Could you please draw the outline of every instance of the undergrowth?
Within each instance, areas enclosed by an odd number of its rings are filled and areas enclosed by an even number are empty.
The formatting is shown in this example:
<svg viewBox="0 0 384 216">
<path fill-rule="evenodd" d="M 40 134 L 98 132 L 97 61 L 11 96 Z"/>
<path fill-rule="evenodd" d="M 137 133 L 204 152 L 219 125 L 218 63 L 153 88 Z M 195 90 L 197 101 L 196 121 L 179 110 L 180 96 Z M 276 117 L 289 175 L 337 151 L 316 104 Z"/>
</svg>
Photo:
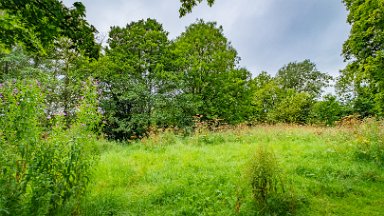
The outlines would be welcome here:
<svg viewBox="0 0 384 216">
<path fill-rule="evenodd" d="M 292 215 L 380 215 L 384 210 L 382 200 L 384 193 L 384 174 L 377 164 L 356 160 L 354 131 L 350 129 L 283 125 L 269 126 L 265 125 L 251 128 L 243 126 L 236 128 L 214 132 L 204 131 L 189 137 L 171 133 L 161 134 L 128 145 L 103 141 L 100 145 L 103 150 L 100 162 L 94 170 L 94 181 L 81 205 L 80 212 L 85 215 Z M 251 180 L 252 172 L 257 178 Z M 252 158 L 254 152 L 259 152 Z"/>
<path fill-rule="evenodd" d="M 265 145 L 261 145 L 257 147 L 256 152 L 251 162 L 250 171 L 250 183 L 252 187 L 252 192 L 258 211 L 260 215 L 290 215 L 295 213 L 298 203 L 291 187 L 288 187 L 287 183 L 284 178 L 284 173 L 273 151 Z"/>
<path fill-rule="evenodd" d="M 372 119 L 366 119 L 366 120 L 357 126 L 356 126 L 354 130 L 356 138 L 355 141 L 355 155 L 357 159 L 365 161 L 372 161 L 380 166 L 384 166 L 384 121 L 379 121 Z"/>
<path fill-rule="evenodd" d="M 55 215 L 64 207 L 68 209 L 70 214 L 76 214 L 79 209 L 80 202 L 85 192 L 91 176 L 91 168 L 97 156 L 96 145 L 96 137 L 93 132 L 98 121 L 94 86 L 90 83 L 84 87 L 84 99 L 78 108 L 76 120 L 67 128 L 62 116 L 55 116 L 49 123 L 50 127 L 45 127 L 47 117 L 44 111 L 44 93 L 36 80 L 16 81 L 3 83 L 0 89 L 0 122 L 1 126 L 0 137 L 0 215 Z"/>
</svg>

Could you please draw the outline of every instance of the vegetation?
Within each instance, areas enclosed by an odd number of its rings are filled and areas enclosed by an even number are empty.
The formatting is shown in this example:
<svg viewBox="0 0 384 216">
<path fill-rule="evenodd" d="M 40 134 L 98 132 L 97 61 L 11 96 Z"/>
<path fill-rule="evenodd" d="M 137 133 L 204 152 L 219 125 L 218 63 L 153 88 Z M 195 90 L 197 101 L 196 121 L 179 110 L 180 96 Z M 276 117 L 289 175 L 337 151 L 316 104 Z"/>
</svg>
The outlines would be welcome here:
<svg viewBox="0 0 384 216">
<path fill-rule="evenodd" d="M 283 214 L 290 212 L 299 215 L 380 215 L 383 210 L 382 199 L 384 193 L 383 186 L 384 176 L 381 167 L 367 159 L 357 157 L 356 140 L 360 126 L 355 129 L 300 126 L 277 125 L 252 127 L 239 126 L 234 129 L 215 132 L 203 132 L 194 136 L 185 137 L 168 133 L 153 134 L 150 138 L 127 145 L 110 142 L 99 142 L 103 152 L 99 163 L 94 170 L 95 174 L 94 182 L 81 206 L 84 215 L 209 215 L 257 215 L 261 210 L 258 203 L 263 201 L 256 200 L 252 186 L 252 175 L 271 180 L 271 187 L 277 184 L 277 190 L 267 187 L 269 196 L 265 203 L 274 211 Z M 274 159 L 269 157 L 256 159 L 255 153 L 260 152 L 260 147 L 268 152 L 274 152 Z M 275 168 L 273 173 L 267 170 L 261 174 L 253 171 L 262 167 Z M 255 160 L 265 160 L 262 166 Z M 280 186 L 284 186 L 284 192 Z"/>
<path fill-rule="evenodd" d="M 295 197 L 287 197 L 285 189 L 286 185 L 283 181 L 281 173 L 282 171 L 274 153 L 265 146 L 262 145 L 257 147 L 256 153 L 252 161 L 251 171 L 250 171 L 252 191 L 253 195 L 259 214 L 264 215 L 289 215 L 294 213 L 295 209 Z"/>
<path fill-rule="evenodd" d="M 43 103 L 44 96 L 36 80 L 24 80 L 13 83 L 5 82 L 0 90 L 1 99 L 0 108 L 2 116 L 1 121 L 2 129 L 0 135 L 0 146 L 2 154 L 0 156 L 0 181 L 1 185 L 0 192 L 1 201 L 0 208 L 0 213 L 4 214 L 27 215 L 35 214 L 40 215 L 51 215 L 56 213 L 59 207 L 64 206 L 71 202 L 78 203 L 84 193 L 90 177 L 91 167 L 96 156 L 95 149 L 96 138 L 92 131 L 98 118 L 94 101 L 95 96 L 90 84 L 84 92 L 84 98 L 77 113 L 77 118 L 67 130 L 61 116 L 55 116 L 55 119 L 48 120 L 44 123 L 52 125 L 48 131 L 41 120 L 45 119 Z"/>
<path fill-rule="evenodd" d="M 343 0 L 349 13 L 347 19 L 348 23 L 352 25 L 351 33 L 347 41 L 345 41 L 343 48 L 343 56 L 349 63 L 346 68 L 342 71 L 342 75 L 340 79 L 340 87 L 344 90 L 344 94 L 351 94 L 355 95 L 350 102 L 364 117 L 374 114 L 383 115 L 384 104 L 383 95 L 383 84 L 384 86 L 382 71 L 384 54 L 383 56 L 384 40 L 383 24 L 384 18 L 380 15 L 384 12 L 384 7 L 381 0 L 363 1 Z"/>
<path fill-rule="evenodd" d="M 149 18 L 132 22 L 123 27 L 113 26 L 109 33 L 108 46 L 103 47 L 95 41 L 96 30 L 85 18 L 85 6 L 77 2 L 71 8 L 56 0 L 21 1 L 3 0 L 0 6 L 0 215 L 195 215 L 199 214 L 234 215 L 323 215 L 327 214 L 378 215 L 382 212 L 384 150 L 383 101 L 383 5 L 379 0 L 361 1 L 343 0 L 350 15 L 347 21 L 353 26 L 350 36 L 344 44 L 343 54 L 348 65 L 337 79 L 337 94 L 322 94 L 334 78 L 318 70 L 315 63 L 308 60 L 287 63 L 273 76 L 264 71 L 254 77 L 246 68 L 241 67 L 236 49 L 225 36 L 223 28 L 215 23 L 198 20 L 190 25 L 174 40 L 168 39 L 168 33 L 158 21 Z M 180 17 L 189 12 L 203 0 L 181 0 Z M 207 0 L 208 5 L 212 5 L 214 0 Z"/>
<path fill-rule="evenodd" d="M 194 7 L 198 4 L 202 2 L 204 0 L 180 0 L 181 4 L 181 6 L 179 10 L 180 17 L 182 17 L 186 15 L 186 14 L 191 12 L 193 8 Z M 215 0 L 207 0 L 207 4 L 210 6 L 212 6 L 213 5 Z"/>
</svg>

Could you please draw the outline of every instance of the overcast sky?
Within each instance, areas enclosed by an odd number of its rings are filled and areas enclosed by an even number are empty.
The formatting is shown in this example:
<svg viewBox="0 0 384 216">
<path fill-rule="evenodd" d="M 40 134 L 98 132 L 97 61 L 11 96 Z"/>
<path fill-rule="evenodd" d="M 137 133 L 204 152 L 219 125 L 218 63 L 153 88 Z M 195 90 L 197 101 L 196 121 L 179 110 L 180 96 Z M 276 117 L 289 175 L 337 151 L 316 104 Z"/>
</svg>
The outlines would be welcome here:
<svg viewBox="0 0 384 216">
<path fill-rule="evenodd" d="M 347 11 L 340 0 L 217 0 L 213 7 L 208 7 L 205 2 L 194 9 L 192 13 L 183 18 L 179 18 L 178 10 L 180 6 L 179 0 L 83 0 L 82 2 L 86 7 L 88 21 L 96 27 L 101 34 L 107 35 L 111 25 L 124 26 L 128 23 L 141 19 L 154 18 L 163 24 L 164 29 L 169 32 L 170 39 L 174 39 L 190 24 L 201 18 L 207 21 L 214 21 L 223 26 L 225 35 L 232 43 L 241 58 L 240 66 L 247 67 L 255 76 L 262 71 L 266 71 L 271 74 L 275 74 L 279 68 L 292 61 L 301 61 L 305 59 L 309 59 L 317 64 L 318 69 L 335 76 L 345 65 L 341 56 L 342 43 L 347 39 L 350 27 L 346 22 Z M 72 5 L 75 0 L 63 0 L 68 7 Z"/>
</svg>

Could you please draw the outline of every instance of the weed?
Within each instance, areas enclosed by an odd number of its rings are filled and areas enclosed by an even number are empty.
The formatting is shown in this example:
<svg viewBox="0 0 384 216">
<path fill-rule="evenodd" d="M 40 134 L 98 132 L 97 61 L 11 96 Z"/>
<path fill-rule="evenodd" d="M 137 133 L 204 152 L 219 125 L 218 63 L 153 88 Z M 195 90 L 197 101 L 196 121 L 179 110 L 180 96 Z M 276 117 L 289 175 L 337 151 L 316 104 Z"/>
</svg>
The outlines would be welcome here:
<svg viewBox="0 0 384 216">
<path fill-rule="evenodd" d="M 90 168 L 94 161 L 95 151 L 94 144 L 96 140 L 93 131 L 98 119 L 93 87 L 86 86 L 83 100 L 78 109 L 76 122 L 68 128 L 63 128 L 64 122 L 59 116 L 55 121 L 53 128 L 44 128 L 41 121 L 44 117 L 44 96 L 42 91 L 35 81 L 29 80 L 12 83 L 5 83 L 6 87 L 2 88 L 0 92 L 5 97 L 0 100 L 0 123 L 1 127 L 0 140 L 0 213 L 16 215 L 53 215 L 63 206 L 73 200 L 79 201 L 85 191 L 90 175 Z"/>
<path fill-rule="evenodd" d="M 356 158 L 360 160 L 373 161 L 379 165 L 384 167 L 384 122 L 380 121 L 377 121 L 373 119 L 366 119 L 362 124 L 355 128 L 355 133 L 356 137 L 355 142 L 356 143 L 355 154 Z"/>
<path fill-rule="evenodd" d="M 281 170 L 275 155 L 272 150 L 270 150 L 264 145 L 260 145 L 257 149 L 254 158 L 252 159 L 251 174 L 251 181 L 253 196 L 257 206 L 260 214 L 265 215 L 278 215 L 291 214 L 295 211 L 296 207 L 295 198 L 293 193 L 287 193 L 285 189 L 285 182 L 284 182 L 281 174 Z"/>
</svg>

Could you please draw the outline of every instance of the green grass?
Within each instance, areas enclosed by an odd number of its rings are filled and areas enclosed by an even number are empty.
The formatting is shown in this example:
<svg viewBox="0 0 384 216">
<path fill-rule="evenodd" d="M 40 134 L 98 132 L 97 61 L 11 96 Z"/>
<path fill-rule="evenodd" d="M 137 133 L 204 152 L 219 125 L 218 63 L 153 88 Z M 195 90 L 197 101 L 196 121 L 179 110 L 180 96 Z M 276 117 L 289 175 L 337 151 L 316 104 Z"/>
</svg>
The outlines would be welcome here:
<svg viewBox="0 0 384 216">
<path fill-rule="evenodd" d="M 353 138 L 347 130 L 335 128 L 331 129 L 295 126 L 261 126 L 253 128 L 240 128 L 221 132 L 200 134 L 192 137 L 180 137 L 167 133 L 129 145 L 105 142 L 100 144 L 102 151 L 101 158 L 95 169 L 95 175 L 86 197 L 81 204 L 80 211 L 82 215 L 257 215 L 258 210 L 253 199 L 249 176 L 250 162 L 258 145 L 264 144 L 273 149 L 283 172 L 283 176 L 289 191 L 295 194 L 299 205 L 295 207 L 297 215 L 381 215 L 384 211 L 384 175 L 383 168 L 372 162 L 357 160 L 353 152 Z"/>
</svg>

